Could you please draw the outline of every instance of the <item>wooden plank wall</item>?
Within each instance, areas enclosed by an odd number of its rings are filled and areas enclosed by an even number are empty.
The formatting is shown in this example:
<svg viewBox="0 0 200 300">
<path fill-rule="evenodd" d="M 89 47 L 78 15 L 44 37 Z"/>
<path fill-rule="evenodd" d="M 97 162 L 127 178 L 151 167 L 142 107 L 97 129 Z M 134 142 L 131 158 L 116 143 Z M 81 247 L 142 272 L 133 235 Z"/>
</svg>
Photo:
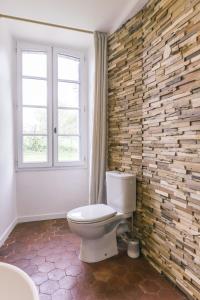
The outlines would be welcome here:
<svg viewBox="0 0 200 300">
<path fill-rule="evenodd" d="M 137 184 L 138 198 L 138 211 L 140 206 L 142 192 L 141 188 L 142 170 L 142 121 L 143 75 L 143 41 L 142 22 L 143 13 L 141 12 L 124 26 L 117 33 L 110 36 L 108 45 L 109 61 L 108 69 L 109 85 L 108 115 L 109 120 L 108 133 L 108 163 L 110 169 L 117 169 L 123 171 L 132 172 L 137 174 L 138 186 Z M 138 218 L 141 216 L 138 213 Z"/>
<path fill-rule="evenodd" d="M 191 297 L 195 299 L 200 299 L 200 0 L 153 0 L 148 2 L 144 9 L 109 37 L 108 48 L 109 57 L 108 62 L 109 93 L 108 100 L 108 165 L 111 170 L 116 169 L 133 173 L 137 175 L 138 188 L 137 195 L 137 211 L 135 221 L 136 232 L 141 240 L 143 253 L 147 257 L 157 270 L 164 273 Z"/>
</svg>

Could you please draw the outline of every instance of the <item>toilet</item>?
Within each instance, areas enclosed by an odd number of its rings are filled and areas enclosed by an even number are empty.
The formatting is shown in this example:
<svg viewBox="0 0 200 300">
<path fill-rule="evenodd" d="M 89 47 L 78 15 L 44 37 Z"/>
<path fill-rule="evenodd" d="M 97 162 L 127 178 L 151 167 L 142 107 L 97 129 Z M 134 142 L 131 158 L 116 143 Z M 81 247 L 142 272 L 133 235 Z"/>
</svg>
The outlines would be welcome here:
<svg viewBox="0 0 200 300">
<path fill-rule="evenodd" d="M 106 172 L 107 204 L 96 204 L 79 207 L 68 212 L 67 217 L 69 226 L 72 232 L 80 236 L 81 240 L 80 253 L 79 257 L 82 261 L 90 263 L 101 261 L 118 254 L 117 239 L 116 240 L 117 227 L 127 219 L 132 216 L 132 214 L 136 209 L 136 177 L 131 174 L 114 171 Z"/>
</svg>

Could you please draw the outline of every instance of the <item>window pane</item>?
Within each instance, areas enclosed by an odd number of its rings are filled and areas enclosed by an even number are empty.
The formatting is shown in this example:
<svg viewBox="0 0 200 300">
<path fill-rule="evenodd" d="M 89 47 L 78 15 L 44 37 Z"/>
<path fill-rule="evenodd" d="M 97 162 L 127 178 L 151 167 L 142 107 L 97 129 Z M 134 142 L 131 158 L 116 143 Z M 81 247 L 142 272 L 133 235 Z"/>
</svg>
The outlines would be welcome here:
<svg viewBox="0 0 200 300">
<path fill-rule="evenodd" d="M 23 110 L 23 133 L 26 134 L 46 134 L 47 132 L 47 110 L 44 108 L 34 108 L 24 107 Z"/>
<path fill-rule="evenodd" d="M 22 53 L 22 75 L 25 76 L 48 77 L 47 76 L 47 54 L 43 52 L 29 52 L 27 51 Z"/>
<path fill-rule="evenodd" d="M 58 160 L 59 162 L 68 161 L 78 161 L 79 159 L 79 137 L 73 137 L 59 136 L 58 139 Z"/>
<path fill-rule="evenodd" d="M 71 110 L 59 109 L 58 112 L 58 134 L 78 134 L 79 132 L 79 111 L 77 110 Z"/>
<path fill-rule="evenodd" d="M 27 163 L 42 162 L 47 162 L 47 137 L 35 136 L 24 136 L 23 139 L 23 162 Z"/>
<path fill-rule="evenodd" d="M 35 105 L 46 106 L 47 104 L 47 82 L 46 80 L 28 79 L 23 79 L 22 84 L 22 90 L 23 104 L 26 105 Z"/>
<path fill-rule="evenodd" d="M 74 83 L 58 82 L 58 106 L 61 107 L 78 107 L 79 105 L 79 84 Z"/>
<path fill-rule="evenodd" d="M 79 59 L 78 59 L 71 57 L 62 55 L 58 55 L 58 79 L 68 80 L 79 81 Z"/>
</svg>

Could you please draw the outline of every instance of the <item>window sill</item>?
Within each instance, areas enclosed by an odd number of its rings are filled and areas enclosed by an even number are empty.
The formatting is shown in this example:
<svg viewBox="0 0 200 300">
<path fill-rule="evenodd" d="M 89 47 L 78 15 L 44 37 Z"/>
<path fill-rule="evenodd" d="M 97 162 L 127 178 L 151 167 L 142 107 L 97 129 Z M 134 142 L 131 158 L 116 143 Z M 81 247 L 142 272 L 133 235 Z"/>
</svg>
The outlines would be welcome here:
<svg viewBox="0 0 200 300">
<path fill-rule="evenodd" d="M 15 169 L 16 173 L 21 172 L 40 172 L 51 171 L 49 172 L 56 171 L 68 171 L 75 170 L 86 169 L 88 168 L 87 164 L 80 164 L 82 165 L 66 166 L 62 166 L 46 167 L 20 167 L 22 168 L 16 167 Z"/>
</svg>

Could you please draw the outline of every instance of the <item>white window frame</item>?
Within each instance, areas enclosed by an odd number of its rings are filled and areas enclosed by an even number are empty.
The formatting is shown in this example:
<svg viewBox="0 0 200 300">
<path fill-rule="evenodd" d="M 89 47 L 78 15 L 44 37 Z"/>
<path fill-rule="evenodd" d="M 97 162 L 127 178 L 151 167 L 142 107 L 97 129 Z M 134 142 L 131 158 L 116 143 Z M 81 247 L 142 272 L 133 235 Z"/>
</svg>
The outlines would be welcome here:
<svg viewBox="0 0 200 300">
<path fill-rule="evenodd" d="M 53 105 L 54 125 L 56 129 L 57 133 L 54 133 L 54 165 L 57 166 L 61 166 L 65 165 L 65 162 L 59 162 L 57 158 L 58 158 L 58 118 L 58 82 L 57 69 L 58 71 L 57 59 L 58 55 L 64 55 L 69 56 L 73 58 L 78 58 L 80 62 L 79 77 L 79 82 L 67 80 L 63 80 L 63 82 L 72 82 L 79 83 L 79 108 L 74 108 L 78 110 L 79 110 L 79 137 L 80 157 L 80 161 L 68 162 L 68 166 L 75 166 L 80 164 L 80 162 L 85 160 L 84 153 L 84 147 L 87 145 L 84 145 L 84 140 L 83 138 L 85 129 L 84 127 L 84 123 L 85 123 L 83 118 L 85 110 L 85 101 L 83 101 L 83 97 L 80 95 L 84 95 L 84 89 L 86 88 L 83 83 L 84 83 L 84 71 L 83 73 L 84 68 L 82 66 L 84 63 L 84 55 L 80 52 L 71 51 L 66 49 L 60 48 L 54 48 L 53 51 L 53 65 L 54 63 L 53 70 L 54 68 L 53 76 L 54 98 Z M 68 109 L 75 109 L 73 108 L 65 108 Z"/>
<path fill-rule="evenodd" d="M 67 167 L 87 167 L 87 142 L 88 138 L 87 105 L 87 67 L 84 53 L 52 46 L 46 46 L 18 41 L 17 44 L 17 119 L 17 161 L 16 166 L 17 170 L 30 169 L 36 170 Z M 22 126 L 23 116 L 22 111 L 23 107 L 22 100 L 22 78 L 26 76 L 22 76 L 22 51 L 32 51 L 47 52 L 47 106 L 48 104 L 47 115 L 48 160 L 47 162 L 25 163 L 23 161 L 23 130 Z M 57 90 L 58 86 L 57 73 L 57 56 L 58 54 L 70 56 L 80 60 L 79 99 L 79 125 L 80 143 L 79 147 L 80 151 L 80 160 L 76 161 L 70 161 L 60 162 L 57 160 L 58 154 L 57 140 L 58 130 L 54 133 L 54 128 L 58 129 L 58 116 L 57 118 L 58 111 L 57 107 L 58 99 L 58 95 Z M 33 107 L 39 107 L 38 105 Z"/>
</svg>

